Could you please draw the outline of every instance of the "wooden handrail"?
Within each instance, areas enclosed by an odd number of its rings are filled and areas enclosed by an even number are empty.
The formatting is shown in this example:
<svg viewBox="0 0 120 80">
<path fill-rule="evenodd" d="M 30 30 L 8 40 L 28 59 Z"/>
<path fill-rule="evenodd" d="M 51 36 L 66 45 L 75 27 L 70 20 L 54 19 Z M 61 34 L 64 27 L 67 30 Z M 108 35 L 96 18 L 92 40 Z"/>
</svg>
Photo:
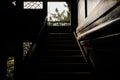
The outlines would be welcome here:
<svg viewBox="0 0 120 80">
<path fill-rule="evenodd" d="M 119 17 L 115 19 L 104 23 L 97 26 L 79 35 L 77 37 L 78 40 L 82 40 L 89 35 L 93 35 L 91 34 L 94 33 L 96 32 L 96 33 L 101 30 L 106 29 L 104 28 L 108 27 L 114 23 L 120 21 L 120 17 Z"/>
<path fill-rule="evenodd" d="M 47 16 L 46 16 L 42 26 L 38 34 L 38 36 L 35 42 L 33 43 L 32 44 L 29 50 L 28 51 L 25 59 L 26 59 L 30 58 L 33 54 L 36 48 L 37 44 L 40 39 L 41 34 L 43 30 L 45 27 L 45 25 L 47 21 Z"/>
</svg>

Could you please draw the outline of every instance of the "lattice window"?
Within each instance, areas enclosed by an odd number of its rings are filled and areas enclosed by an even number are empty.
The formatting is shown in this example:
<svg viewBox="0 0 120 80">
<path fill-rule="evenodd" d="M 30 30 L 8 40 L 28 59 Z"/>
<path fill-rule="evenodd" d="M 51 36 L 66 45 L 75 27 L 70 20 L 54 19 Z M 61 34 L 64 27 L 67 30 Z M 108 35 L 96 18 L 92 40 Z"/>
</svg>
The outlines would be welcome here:
<svg viewBox="0 0 120 80">
<path fill-rule="evenodd" d="M 5 80 L 14 80 L 14 57 L 8 57 L 7 62 L 7 79 Z"/>
<path fill-rule="evenodd" d="M 26 9 L 43 9 L 43 2 L 37 1 L 24 1 L 23 4 L 23 8 Z"/>
<path fill-rule="evenodd" d="M 23 42 L 23 57 L 25 57 L 26 56 L 28 51 L 30 48 L 32 44 L 32 42 Z"/>
</svg>

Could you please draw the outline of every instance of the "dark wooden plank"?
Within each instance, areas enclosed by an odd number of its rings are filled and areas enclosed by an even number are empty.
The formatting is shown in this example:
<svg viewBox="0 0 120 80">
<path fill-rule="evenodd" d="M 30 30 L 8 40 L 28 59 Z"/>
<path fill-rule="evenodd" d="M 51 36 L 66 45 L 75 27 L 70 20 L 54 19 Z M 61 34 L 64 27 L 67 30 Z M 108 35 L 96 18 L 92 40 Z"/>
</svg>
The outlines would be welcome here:
<svg viewBox="0 0 120 80">
<path fill-rule="evenodd" d="M 108 26 L 118 21 L 120 21 L 120 17 L 118 18 L 117 18 L 108 22 L 106 22 L 98 26 L 87 31 L 79 35 L 78 35 L 77 39 L 80 40 L 84 39 L 85 37 L 92 34 L 92 33 L 96 33 L 96 32 L 101 30 L 107 27 L 110 27 Z"/>
<path fill-rule="evenodd" d="M 95 22 L 90 25 L 88 26 L 90 27 L 87 27 L 78 33 L 77 32 L 78 35 L 83 33 L 101 24 L 105 22 L 110 21 L 119 17 L 120 17 L 120 5 L 119 7 L 120 4 L 119 4 L 115 6 L 110 10 L 103 16 L 99 19 L 95 21 Z M 120 31 L 119 30 L 118 22 L 115 26 L 110 28 L 109 26 L 109 30 L 108 28 L 107 32 L 103 32 L 103 33 L 98 35 L 98 34 L 97 32 L 97 36 L 102 35 L 103 35 L 103 36 L 108 34 L 112 34 L 116 32 L 116 33 Z"/>
<path fill-rule="evenodd" d="M 109 10 L 120 2 L 119 0 L 113 0 L 109 1 L 107 0 L 103 0 L 96 6 L 97 7 L 93 9 L 93 10 L 85 20 L 84 22 L 77 27 L 76 31 L 77 33 L 84 29 L 85 28 L 99 18 L 103 15 Z"/>
</svg>

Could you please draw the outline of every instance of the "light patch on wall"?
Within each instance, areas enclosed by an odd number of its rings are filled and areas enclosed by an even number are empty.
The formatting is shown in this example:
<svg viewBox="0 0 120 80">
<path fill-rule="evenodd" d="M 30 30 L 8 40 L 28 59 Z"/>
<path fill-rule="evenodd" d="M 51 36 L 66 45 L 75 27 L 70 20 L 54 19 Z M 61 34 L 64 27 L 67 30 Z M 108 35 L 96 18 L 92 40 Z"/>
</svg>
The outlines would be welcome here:
<svg viewBox="0 0 120 80">
<path fill-rule="evenodd" d="M 8 57 L 7 62 L 7 80 L 14 80 L 14 57 Z"/>
<path fill-rule="evenodd" d="M 12 3 L 15 7 L 16 5 L 16 1 L 12 1 Z"/>
<path fill-rule="evenodd" d="M 26 56 L 32 44 L 32 42 L 23 42 L 23 58 Z"/>
<path fill-rule="evenodd" d="M 26 9 L 43 9 L 43 2 L 37 1 L 24 1 L 23 4 L 23 8 Z"/>
<path fill-rule="evenodd" d="M 89 16 L 91 12 L 92 15 L 94 8 L 103 0 L 87 0 L 87 11 L 88 9 L 87 13 L 88 11 L 87 15 Z"/>
</svg>

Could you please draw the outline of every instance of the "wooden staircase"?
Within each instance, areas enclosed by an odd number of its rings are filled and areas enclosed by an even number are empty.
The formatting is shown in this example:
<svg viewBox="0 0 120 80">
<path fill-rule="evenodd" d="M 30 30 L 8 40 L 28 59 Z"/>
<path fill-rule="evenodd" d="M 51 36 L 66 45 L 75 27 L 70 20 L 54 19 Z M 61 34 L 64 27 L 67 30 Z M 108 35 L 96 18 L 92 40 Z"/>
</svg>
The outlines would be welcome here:
<svg viewBox="0 0 120 80">
<path fill-rule="evenodd" d="M 77 42 L 73 33 L 69 32 L 65 33 L 64 32 L 60 33 L 52 32 L 47 33 L 47 34 L 45 38 L 47 39 L 43 40 L 43 43 L 38 44 L 37 48 L 33 57 L 31 64 L 29 64 L 30 68 L 29 68 L 27 73 L 28 73 L 29 80 L 61 80 L 65 79 L 70 80 L 94 80 L 93 77 L 92 70 L 92 66 L 86 61 L 81 52 Z"/>
</svg>

